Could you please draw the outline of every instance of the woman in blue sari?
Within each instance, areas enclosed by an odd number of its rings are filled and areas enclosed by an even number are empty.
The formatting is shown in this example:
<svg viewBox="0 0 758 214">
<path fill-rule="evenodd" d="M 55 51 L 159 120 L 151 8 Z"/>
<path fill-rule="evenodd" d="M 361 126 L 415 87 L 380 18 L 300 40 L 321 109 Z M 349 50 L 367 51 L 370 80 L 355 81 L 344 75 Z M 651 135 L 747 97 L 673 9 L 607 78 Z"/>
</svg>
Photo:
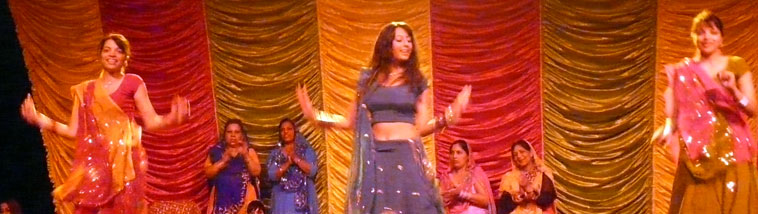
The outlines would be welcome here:
<svg viewBox="0 0 758 214">
<path fill-rule="evenodd" d="M 279 124 L 279 147 L 273 150 L 270 154 L 267 162 L 268 172 L 268 178 L 273 182 L 272 197 L 272 214 L 318 214 L 318 203 L 314 181 L 317 171 L 317 161 L 315 152 L 303 136 L 297 130 L 293 121 L 285 117 Z"/>
<path fill-rule="evenodd" d="M 248 146 L 249 142 L 242 122 L 238 119 L 229 119 L 226 124 L 223 139 L 216 145 L 210 149 L 210 153 L 205 166 L 206 175 L 209 179 L 212 189 L 209 209 L 208 214 L 237 214 L 246 213 L 246 207 L 249 202 L 258 198 L 257 192 L 253 184 L 254 179 L 260 176 L 261 170 L 261 166 L 256 153 L 253 149 Z"/>
</svg>

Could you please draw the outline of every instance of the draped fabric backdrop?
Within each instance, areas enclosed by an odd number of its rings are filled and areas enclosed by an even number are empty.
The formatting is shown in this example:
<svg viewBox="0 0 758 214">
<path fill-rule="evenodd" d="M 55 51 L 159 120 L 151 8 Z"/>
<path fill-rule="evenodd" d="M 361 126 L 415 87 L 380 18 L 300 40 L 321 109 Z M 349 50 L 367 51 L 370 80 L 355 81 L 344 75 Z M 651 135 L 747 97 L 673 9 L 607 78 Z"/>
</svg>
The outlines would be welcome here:
<svg viewBox="0 0 758 214">
<path fill-rule="evenodd" d="M 279 121 L 286 117 L 293 119 L 299 125 L 299 129 L 307 138 L 318 154 L 318 168 L 323 172 L 317 174 L 316 184 L 321 200 L 321 210 L 325 210 L 327 188 L 325 168 L 326 159 L 325 144 L 322 130 L 303 120 L 294 92 L 296 84 L 304 84 L 308 87 L 315 106 L 321 106 L 321 84 L 318 55 L 318 33 L 316 18 L 316 5 L 314 1 L 209 1 L 205 2 L 212 61 L 219 130 L 223 130 L 223 126 L 229 118 L 239 118 L 243 120 L 249 136 L 262 164 L 267 160 L 269 151 L 277 146 Z M 262 175 L 267 177 L 267 172 L 263 170 Z"/>
<path fill-rule="evenodd" d="M 564 213 L 638 213 L 651 212 L 651 199 L 652 149 L 649 140 L 653 125 L 653 110 L 655 49 L 655 2 L 640 0 L 572 1 L 546 0 L 542 2 L 543 32 L 543 84 L 545 156 L 546 162 L 554 171 L 560 202 L 559 210 Z"/>
<path fill-rule="evenodd" d="M 10 0 L 10 6 L 33 88 L 32 94 L 39 111 L 59 121 L 68 121 L 72 104 L 69 86 L 97 77 L 101 70 L 98 42 L 107 33 L 118 32 L 130 39 L 133 49 L 127 72 L 139 74 L 145 81 L 154 106 L 159 113 L 168 113 L 172 95 L 186 96 L 192 103 L 191 122 L 175 129 L 145 133 L 143 141 L 149 156 L 148 200 L 152 202 L 190 200 L 206 208 L 209 188 L 202 169 L 209 147 L 217 143 L 220 129 L 231 118 L 241 118 L 262 164 L 277 143 L 277 124 L 283 117 L 294 119 L 319 155 L 319 172 L 316 180 L 322 213 L 343 213 L 353 131 L 319 128 L 304 120 L 293 92 L 297 84 L 306 85 L 317 109 L 343 114 L 354 99 L 359 70 L 368 64 L 378 32 L 391 21 L 406 21 L 414 30 L 422 72 L 432 82 L 434 113 L 440 116 L 464 85 L 474 85 L 470 108 L 459 125 L 424 139 L 427 152 L 440 173 L 448 170 L 450 142 L 461 138 L 469 141 L 477 163 L 487 172 L 495 190 L 501 177 L 510 167 L 510 145 L 521 137 L 531 142 L 554 171 L 560 213 L 666 213 L 675 164 L 666 159 L 662 149 L 648 142 L 653 129 L 664 121 L 662 95 L 667 83 L 661 66 L 692 55 L 694 49 L 688 35 L 692 17 L 702 9 L 711 8 L 725 21 L 725 53 L 744 57 L 753 68 L 758 68 L 758 24 L 755 13 L 758 2 L 730 0 L 691 1 L 673 0 L 583 0 L 579 1 L 535 0 L 511 1 L 392 0 L 379 2 L 364 0 L 227 1 L 215 0 L 58 1 L 44 0 Z M 57 187 L 68 175 L 75 143 L 51 133 L 43 132 L 51 181 Z M 71 213 L 72 204 L 56 204 L 58 213 Z"/>
<path fill-rule="evenodd" d="M 129 39 L 132 46 L 132 54 L 127 72 L 139 74 L 144 80 L 154 106 L 159 114 L 167 114 L 170 110 L 170 100 L 174 95 L 186 96 L 192 105 L 190 122 L 174 129 L 157 132 L 148 132 L 142 137 L 149 159 L 148 200 L 192 200 L 203 203 L 207 198 L 208 189 L 203 168 L 210 141 L 214 142 L 217 137 L 215 109 L 211 84 L 208 45 L 203 12 L 204 5 L 198 1 L 185 1 L 141 0 L 127 2 L 117 1 L 101 1 L 100 5 L 104 32 L 118 32 L 123 34 Z"/>
<path fill-rule="evenodd" d="M 433 50 L 435 113 L 440 116 L 465 84 L 473 84 L 471 103 L 468 112 L 464 114 L 460 124 L 436 135 L 437 144 L 438 168 L 440 172 L 449 169 L 449 149 L 452 142 L 458 139 L 468 140 L 475 160 L 487 173 L 494 189 L 498 189 L 500 178 L 510 166 L 510 144 L 522 138 L 529 140 L 541 154 L 542 144 L 539 42 L 539 2 L 535 0 L 513 2 L 494 0 L 474 3 L 452 0 L 432 1 L 432 50 Z"/>
</svg>

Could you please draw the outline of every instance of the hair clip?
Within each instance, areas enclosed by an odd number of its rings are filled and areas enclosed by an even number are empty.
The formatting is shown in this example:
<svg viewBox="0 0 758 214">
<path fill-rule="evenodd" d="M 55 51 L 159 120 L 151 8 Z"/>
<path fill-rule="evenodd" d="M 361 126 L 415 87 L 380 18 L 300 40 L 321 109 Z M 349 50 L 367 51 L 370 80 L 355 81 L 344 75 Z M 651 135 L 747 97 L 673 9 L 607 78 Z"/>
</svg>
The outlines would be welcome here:
<svg viewBox="0 0 758 214">
<path fill-rule="evenodd" d="M 397 22 L 391 22 L 391 25 L 396 26 L 407 25 L 405 22 L 399 21 Z"/>
</svg>

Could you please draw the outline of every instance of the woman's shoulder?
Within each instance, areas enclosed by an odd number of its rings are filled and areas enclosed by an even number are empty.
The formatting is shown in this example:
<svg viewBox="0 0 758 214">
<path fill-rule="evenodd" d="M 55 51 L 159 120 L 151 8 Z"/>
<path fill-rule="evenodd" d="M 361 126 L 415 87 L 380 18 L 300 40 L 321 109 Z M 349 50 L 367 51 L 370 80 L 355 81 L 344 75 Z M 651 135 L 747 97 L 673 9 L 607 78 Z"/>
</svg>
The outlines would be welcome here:
<svg viewBox="0 0 758 214">
<path fill-rule="evenodd" d="M 84 89 L 89 85 L 95 82 L 95 79 L 89 79 L 91 80 L 86 80 L 75 85 L 71 86 L 71 90 L 80 89 Z"/>
<path fill-rule="evenodd" d="M 727 72 L 728 71 L 735 73 L 735 75 L 740 76 L 745 73 L 750 71 L 749 66 L 745 60 L 741 57 L 737 56 L 728 56 L 727 68 Z"/>
<path fill-rule="evenodd" d="M 279 146 L 276 146 L 276 147 L 271 150 L 270 149 L 270 154 L 278 153 L 282 151 L 280 150 L 283 149 Z"/>
<path fill-rule="evenodd" d="M 125 78 L 124 80 L 131 82 L 140 83 L 140 84 L 144 82 L 144 81 L 141 76 L 140 76 L 136 74 L 130 73 L 126 73 L 124 77 Z"/>
<path fill-rule="evenodd" d="M 374 70 L 372 68 L 366 67 L 362 67 L 359 71 L 359 79 L 358 77 L 359 83 L 365 83 L 370 78 L 373 73 Z"/>
<path fill-rule="evenodd" d="M 517 171 L 512 168 L 510 169 L 509 169 L 503 174 L 501 178 L 504 179 L 508 177 L 514 176 L 517 172 Z"/>
<path fill-rule="evenodd" d="M 71 90 L 72 95 L 78 96 L 82 96 L 89 86 L 90 85 L 94 84 L 95 80 L 96 79 L 91 79 L 79 83 L 70 87 L 70 92 Z"/>
</svg>

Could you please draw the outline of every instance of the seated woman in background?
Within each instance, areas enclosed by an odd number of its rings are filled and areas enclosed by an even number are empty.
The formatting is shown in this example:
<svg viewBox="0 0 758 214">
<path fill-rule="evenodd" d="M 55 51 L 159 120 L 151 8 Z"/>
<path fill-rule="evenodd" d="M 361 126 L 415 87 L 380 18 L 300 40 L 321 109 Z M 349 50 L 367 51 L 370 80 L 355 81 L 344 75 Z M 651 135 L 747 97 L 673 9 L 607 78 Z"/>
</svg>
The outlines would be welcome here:
<svg viewBox="0 0 758 214">
<path fill-rule="evenodd" d="M 442 194 L 447 212 L 451 214 L 494 214 L 495 208 L 494 199 L 489 181 L 487 176 L 479 166 L 475 165 L 474 158 L 466 141 L 462 140 L 457 140 L 450 146 L 450 168 L 449 172 L 441 174 L 441 179 Z"/>
<path fill-rule="evenodd" d="M 238 119 L 231 119 L 226 122 L 223 138 L 211 149 L 205 164 L 205 172 L 213 188 L 211 194 L 210 204 L 208 212 L 214 214 L 219 213 L 237 213 L 241 214 L 246 213 L 246 207 L 249 202 L 259 198 L 256 189 L 252 184 L 255 179 L 260 176 L 261 170 L 261 166 L 255 150 L 248 145 L 249 143 L 242 121 Z"/>
<path fill-rule="evenodd" d="M 280 147 L 274 149 L 270 154 L 267 162 L 268 174 L 268 178 L 273 182 L 272 195 L 272 214 L 319 214 L 314 180 L 317 172 L 317 161 L 315 152 L 307 141 L 297 130 L 293 121 L 285 117 L 279 124 L 279 129 Z"/>
<path fill-rule="evenodd" d="M 544 166 L 540 158 L 536 155 L 535 151 L 527 141 L 523 140 L 519 140 L 511 146 L 513 168 L 502 177 L 499 190 L 501 195 L 498 201 L 498 214 L 505 214 L 510 213 L 514 214 L 531 213 L 537 214 L 546 213 L 554 213 L 554 208 L 553 203 L 556 197 L 551 170 Z"/>
</svg>

